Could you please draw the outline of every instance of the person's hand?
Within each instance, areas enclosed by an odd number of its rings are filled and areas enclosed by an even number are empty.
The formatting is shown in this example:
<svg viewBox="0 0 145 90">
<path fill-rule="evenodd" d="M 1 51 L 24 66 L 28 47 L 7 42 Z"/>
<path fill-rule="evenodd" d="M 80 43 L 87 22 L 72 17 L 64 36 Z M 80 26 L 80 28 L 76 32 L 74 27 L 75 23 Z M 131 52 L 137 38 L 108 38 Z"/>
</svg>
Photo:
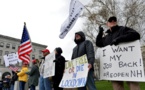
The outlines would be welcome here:
<svg viewBox="0 0 145 90">
<path fill-rule="evenodd" d="M 53 60 L 53 62 L 56 62 L 56 60 Z"/>
<path fill-rule="evenodd" d="M 92 66 L 91 64 L 88 64 L 88 68 L 89 70 L 93 67 Z"/>
<path fill-rule="evenodd" d="M 111 43 L 111 45 L 118 45 L 120 43 L 116 40 L 118 39 L 114 39 Z"/>
<path fill-rule="evenodd" d="M 100 24 L 99 28 L 99 32 L 103 32 L 104 31 L 103 26 L 102 28 Z"/>
</svg>

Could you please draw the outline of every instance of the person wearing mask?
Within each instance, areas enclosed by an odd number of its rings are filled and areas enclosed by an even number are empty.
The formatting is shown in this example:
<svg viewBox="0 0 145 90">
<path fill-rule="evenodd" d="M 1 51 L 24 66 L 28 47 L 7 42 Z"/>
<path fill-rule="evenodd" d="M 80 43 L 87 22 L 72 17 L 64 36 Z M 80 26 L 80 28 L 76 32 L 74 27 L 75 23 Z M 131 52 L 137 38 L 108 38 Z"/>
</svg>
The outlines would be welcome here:
<svg viewBox="0 0 145 90">
<path fill-rule="evenodd" d="M 16 72 L 18 76 L 19 84 L 19 90 L 25 90 L 25 84 L 28 80 L 28 75 L 25 73 L 28 72 L 28 62 L 23 62 L 21 71 L 18 73 Z"/>
<path fill-rule="evenodd" d="M 56 47 L 58 48 L 55 48 L 55 58 L 57 59 L 54 60 L 55 64 L 55 76 L 52 77 L 53 80 L 53 84 L 54 90 L 62 90 L 64 89 L 59 87 L 59 83 L 60 83 L 63 76 L 64 71 L 65 67 L 65 58 L 61 55 L 63 51 L 62 50 L 60 47 Z"/>
<path fill-rule="evenodd" d="M 110 28 L 106 31 L 106 35 L 103 34 L 104 29 L 100 26 L 99 27 L 99 32 L 96 39 L 96 46 L 100 47 L 104 47 L 108 45 L 117 45 L 121 43 L 127 42 L 131 42 L 137 40 L 141 39 L 140 38 L 140 37 L 139 33 L 134 30 L 133 29 L 128 27 L 118 26 L 117 22 L 117 18 L 114 16 L 113 16 L 109 18 L 107 24 L 108 28 Z M 116 90 L 125 90 L 124 87 L 124 82 L 122 81 L 111 81 L 113 86 L 113 89 Z M 140 90 L 139 84 L 138 82 L 134 82 L 130 81 L 132 82 L 127 82 L 128 86 L 129 86 L 130 90 Z"/>
<path fill-rule="evenodd" d="M 48 49 L 44 49 L 43 51 L 42 49 L 43 57 L 41 59 L 40 63 L 40 67 L 39 68 L 40 72 L 39 85 L 39 90 L 52 90 L 51 84 L 51 80 L 50 82 L 49 78 L 45 78 L 43 77 L 44 73 L 44 69 L 45 65 L 44 66 L 45 62 L 45 58 L 49 53 L 50 55 L 50 51 Z"/>
<path fill-rule="evenodd" d="M 10 90 L 10 85 L 11 75 L 6 75 L 3 81 L 3 90 Z"/>
<path fill-rule="evenodd" d="M 87 82 L 85 87 L 81 87 L 77 89 L 79 90 L 87 90 L 86 86 L 87 86 L 89 90 L 97 90 L 97 88 L 95 86 L 94 75 L 93 77 L 94 73 L 94 69 L 93 67 L 95 58 L 94 49 L 92 42 L 88 40 L 86 40 L 84 33 L 81 31 L 75 33 L 75 37 L 74 42 L 75 40 L 76 45 L 73 50 L 72 56 L 72 60 L 79 57 L 84 55 L 86 54 L 88 61 L 88 66 L 89 70 L 88 75 Z"/>
<path fill-rule="evenodd" d="M 35 88 L 38 84 L 38 82 L 40 74 L 39 72 L 39 68 L 37 64 L 37 60 L 36 59 L 32 60 L 32 65 L 33 63 L 31 71 L 25 73 L 29 75 L 28 84 L 30 88 L 30 90 L 37 90 Z"/>
</svg>

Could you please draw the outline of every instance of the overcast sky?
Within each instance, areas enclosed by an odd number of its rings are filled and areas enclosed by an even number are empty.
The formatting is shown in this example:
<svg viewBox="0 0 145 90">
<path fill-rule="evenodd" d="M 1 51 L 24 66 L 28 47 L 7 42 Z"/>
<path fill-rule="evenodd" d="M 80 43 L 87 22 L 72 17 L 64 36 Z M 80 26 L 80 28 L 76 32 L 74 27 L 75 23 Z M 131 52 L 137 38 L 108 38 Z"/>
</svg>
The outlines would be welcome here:
<svg viewBox="0 0 145 90">
<path fill-rule="evenodd" d="M 60 47 L 62 48 L 64 53 L 63 54 L 66 59 L 70 60 L 72 52 L 72 50 L 75 45 L 75 44 L 73 41 L 74 37 L 74 33 L 82 28 L 81 26 L 82 22 L 83 21 L 79 18 L 72 30 L 70 31 L 64 39 L 59 39 L 60 29 L 61 25 L 65 20 L 68 16 L 70 0 L 0 0 L 0 34 L 16 38 L 21 39 L 24 22 L 25 22 L 31 38 L 31 41 L 37 43 L 45 45 L 47 45 L 51 52 L 56 48 L 54 47 Z M 91 0 L 80 0 L 84 5 L 88 3 Z"/>
</svg>

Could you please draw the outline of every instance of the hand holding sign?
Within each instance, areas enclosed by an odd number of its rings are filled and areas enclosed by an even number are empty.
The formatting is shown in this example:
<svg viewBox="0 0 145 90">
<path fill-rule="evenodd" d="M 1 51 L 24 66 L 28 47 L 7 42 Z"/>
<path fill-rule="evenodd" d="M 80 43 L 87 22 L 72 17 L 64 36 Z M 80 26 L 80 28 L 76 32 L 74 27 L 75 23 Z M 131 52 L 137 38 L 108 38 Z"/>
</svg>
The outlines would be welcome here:
<svg viewBox="0 0 145 90">
<path fill-rule="evenodd" d="M 86 85 L 87 78 L 88 72 L 88 66 L 91 68 L 90 64 L 89 66 L 88 63 L 87 58 L 85 54 L 84 56 L 77 58 L 71 61 L 66 62 L 65 65 L 65 72 L 62 79 L 60 84 L 59 87 L 67 88 L 71 88 L 82 87 Z"/>
<path fill-rule="evenodd" d="M 92 66 L 91 64 L 88 64 L 88 68 L 89 70 L 93 67 Z"/>
</svg>

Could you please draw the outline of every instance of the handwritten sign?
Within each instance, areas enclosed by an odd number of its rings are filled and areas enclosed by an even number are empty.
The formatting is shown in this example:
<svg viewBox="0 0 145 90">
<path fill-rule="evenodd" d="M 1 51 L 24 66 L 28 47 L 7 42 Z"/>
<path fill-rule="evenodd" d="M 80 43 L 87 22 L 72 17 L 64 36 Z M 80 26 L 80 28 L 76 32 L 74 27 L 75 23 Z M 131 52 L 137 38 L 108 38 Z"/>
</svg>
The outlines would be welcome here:
<svg viewBox="0 0 145 90">
<path fill-rule="evenodd" d="M 144 73 L 143 62 L 142 58 L 140 45 L 139 41 L 135 41 L 133 42 L 121 44 L 117 46 L 107 46 L 103 48 L 100 49 L 100 79 L 103 80 L 110 80 L 127 81 L 145 81 L 145 77 Z"/>
<path fill-rule="evenodd" d="M 86 55 L 83 56 L 78 58 L 77 58 L 71 61 L 66 62 L 65 65 L 65 72 L 62 79 L 60 84 L 59 87 L 66 88 L 71 88 L 82 87 L 86 85 L 87 78 L 88 72 L 88 63 Z"/>
<path fill-rule="evenodd" d="M 55 59 L 55 52 L 49 54 L 45 57 L 45 61 L 44 66 L 45 66 L 44 69 L 44 78 L 50 77 L 55 75 L 55 63 L 53 62 Z"/>
<path fill-rule="evenodd" d="M 10 53 L 12 54 L 5 55 L 3 56 L 5 63 L 5 65 L 6 67 L 10 65 L 11 64 L 17 64 L 18 60 L 19 62 L 18 54 L 16 53 Z"/>
</svg>

